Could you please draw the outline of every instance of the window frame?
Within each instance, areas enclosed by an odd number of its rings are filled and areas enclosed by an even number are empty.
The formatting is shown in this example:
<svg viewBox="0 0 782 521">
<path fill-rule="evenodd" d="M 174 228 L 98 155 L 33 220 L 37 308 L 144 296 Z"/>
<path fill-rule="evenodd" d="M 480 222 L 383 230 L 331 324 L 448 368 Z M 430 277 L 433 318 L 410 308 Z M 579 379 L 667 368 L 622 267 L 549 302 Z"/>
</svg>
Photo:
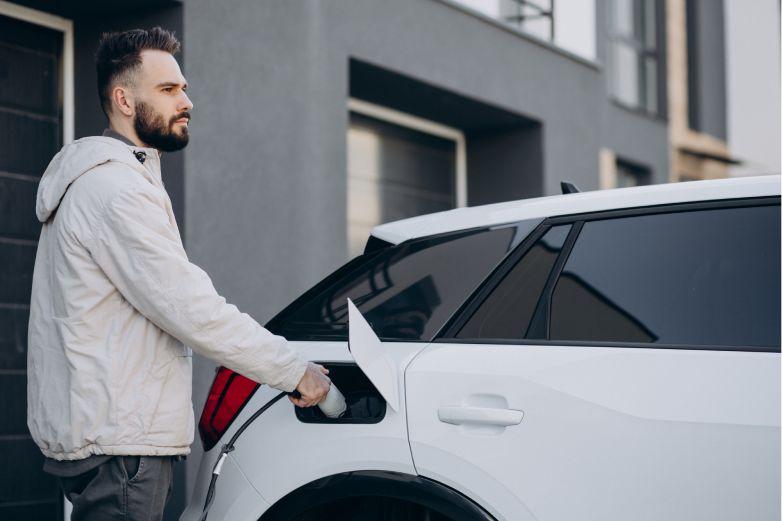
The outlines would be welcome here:
<svg viewBox="0 0 782 521">
<path fill-rule="evenodd" d="M 73 20 L 52 14 L 43 11 L 12 3 L 4 0 L 0 0 L 0 15 L 61 32 L 63 39 L 61 62 L 62 72 L 61 78 L 62 88 L 62 128 L 61 137 L 63 145 L 71 143 L 74 139 L 75 127 L 75 79 L 74 36 Z"/>
<path fill-rule="evenodd" d="M 639 25 L 644 32 L 639 38 L 632 35 L 622 34 L 617 27 L 615 16 L 615 1 L 608 2 L 608 16 L 607 39 L 608 47 L 606 60 L 609 66 L 608 83 L 608 97 L 614 104 L 627 110 L 657 119 L 667 120 L 666 57 L 667 48 L 665 23 L 666 11 L 663 1 L 655 0 L 634 0 L 634 9 L 640 7 L 640 11 L 635 11 L 633 23 Z M 638 82 L 637 94 L 639 98 L 638 102 L 634 104 L 621 98 L 616 91 L 615 80 L 617 65 L 613 56 L 615 45 L 624 46 L 632 51 L 639 60 L 639 65 L 635 71 Z M 649 103 L 648 81 L 645 65 L 647 59 L 653 59 L 655 63 L 656 79 L 654 85 L 655 91 L 656 107 L 653 111 L 648 107 Z M 645 1 L 653 2 L 655 44 L 651 48 L 646 42 L 646 22 Z"/>
<path fill-rule="evenodd" d="M 352 112 L 361 115 L 370 117 L 388 123 L 451 141 L 455 143 L 454 202 L 454 208 L 466 207 L 468 199 L 466 137 L 462 130 L 380 105 L 351 97 L 347 101 L 348 114 Z"/>
<path fill-rule="evenodd" d="M 633 342 L 550 340 L 551 302 L 555 286 L 579 236 L 584 223 L 616 218 L 678 213 L 707 210 L 780 205 L 780 196 L 756 197 L 667 204 L 636 208 L 619 209 L 551 217 L 544 220 L 514 251 L 507 255 L 505 259 L 473 294 L 467 300 L 435 336 L 432 342 L 443 343 L 501 345 L 539 345 L 588 347 L 662 349 L 781 353 L 780 346 L 738 346 Z M 524 339 L 455 338 L 459 331 L 508 273 L 536 242 L 552 227 L 568 223 L 573 226 L 553 267 L 542 292 Z M 545 330 L 545 338 L 530 338 L 530 334 L 540 334 Z"/>
</svg>

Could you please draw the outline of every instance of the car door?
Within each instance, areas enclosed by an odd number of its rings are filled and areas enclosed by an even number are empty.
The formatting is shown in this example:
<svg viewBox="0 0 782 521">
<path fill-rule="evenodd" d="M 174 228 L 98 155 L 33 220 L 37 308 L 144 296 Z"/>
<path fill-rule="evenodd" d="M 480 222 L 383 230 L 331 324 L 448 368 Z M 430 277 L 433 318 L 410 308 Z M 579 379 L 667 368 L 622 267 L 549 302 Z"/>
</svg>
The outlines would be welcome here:
<svg viewBox="0 0 782 521">
<path fill-rule="evenodd" d="M 530 236 L 463 309 L 439 337 L 410 363 L 405 375 L 410 444 L 417 473 L 445 483 L 473 498 L 500 520 L 656 520 L 779 519 L 780 354 L 780 229 L 779 198 L 664 207 L 551 219 Z"/>
</svg>

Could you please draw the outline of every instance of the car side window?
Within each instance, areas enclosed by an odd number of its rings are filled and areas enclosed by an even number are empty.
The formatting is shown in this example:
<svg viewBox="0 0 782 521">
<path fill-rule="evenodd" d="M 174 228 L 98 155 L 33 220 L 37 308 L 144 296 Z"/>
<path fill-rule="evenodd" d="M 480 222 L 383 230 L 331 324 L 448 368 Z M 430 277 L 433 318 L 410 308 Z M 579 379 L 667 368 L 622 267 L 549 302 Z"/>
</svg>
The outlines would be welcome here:
<svg viewBox="0 0 782 521">
<path fill-rule="evenodd" d="M 519 339 L 524 338 L 531 321 L 541 294 L 551 271 L 570 231 L 572 225 L 568 224 L 553 227 L 537 240 L 509 272 L 508 272 L 455 336 L 461 339 Z"/>
<path fill-rule="evenodd" d="M 306 293 L 267 324 L 268 330 L 292 340 L 347 340 L 347 297 L 352 300 L 382 340 L 430 340 L 464 301 L 514 247 L 540 223 L 536 220 L 484 229 L 414 240 L 367 253 L 355 259 Z"/>
<path fill-rule="evenodd" d="M 585 222 L 553 291 L 549 327 L 549 340 L 607 342 L 632 342 L 708 346 L 780 346 L 780 207 L 776 205 L 685 211 L 606 219 Z"/>
</svg>

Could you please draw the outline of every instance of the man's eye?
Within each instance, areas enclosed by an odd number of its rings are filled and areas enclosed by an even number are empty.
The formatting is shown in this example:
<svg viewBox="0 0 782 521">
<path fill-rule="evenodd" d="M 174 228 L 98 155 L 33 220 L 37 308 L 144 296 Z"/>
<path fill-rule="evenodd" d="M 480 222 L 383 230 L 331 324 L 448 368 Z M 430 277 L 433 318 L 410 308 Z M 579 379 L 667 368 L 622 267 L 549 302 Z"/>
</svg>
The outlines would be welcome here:
<svg viewBox="0 0 782 521">
<path fill-rule="evenodd" d="M 167 92 L 171 92 L 173 91 L 173 87 L 166 87 L 162 89 L 164 90 L 162 91 Z"/>
</svg>

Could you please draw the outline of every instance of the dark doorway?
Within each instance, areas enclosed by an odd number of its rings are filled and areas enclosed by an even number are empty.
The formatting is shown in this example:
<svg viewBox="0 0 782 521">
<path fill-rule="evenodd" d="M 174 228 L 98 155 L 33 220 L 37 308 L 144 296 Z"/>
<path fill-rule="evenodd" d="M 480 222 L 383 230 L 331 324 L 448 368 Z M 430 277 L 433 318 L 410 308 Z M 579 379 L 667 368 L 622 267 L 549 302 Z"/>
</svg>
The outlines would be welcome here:
<svg viewBox="0 0 782 521">
<path fill-rule="evenodd" d="M 38 182 L 48 162 L 61 146 L 63 138 L 63 32 L 0 15 L 0 463 L 0 520 L 35 519 L 59 520 L 63 517 L 62 498 L 55 479 L 42 472 L 43 456 L 30 437 L 26 423 L 26 344 L 32 274 L 40 225 L 35 216 L 35 198 Z"/>
</svg>

